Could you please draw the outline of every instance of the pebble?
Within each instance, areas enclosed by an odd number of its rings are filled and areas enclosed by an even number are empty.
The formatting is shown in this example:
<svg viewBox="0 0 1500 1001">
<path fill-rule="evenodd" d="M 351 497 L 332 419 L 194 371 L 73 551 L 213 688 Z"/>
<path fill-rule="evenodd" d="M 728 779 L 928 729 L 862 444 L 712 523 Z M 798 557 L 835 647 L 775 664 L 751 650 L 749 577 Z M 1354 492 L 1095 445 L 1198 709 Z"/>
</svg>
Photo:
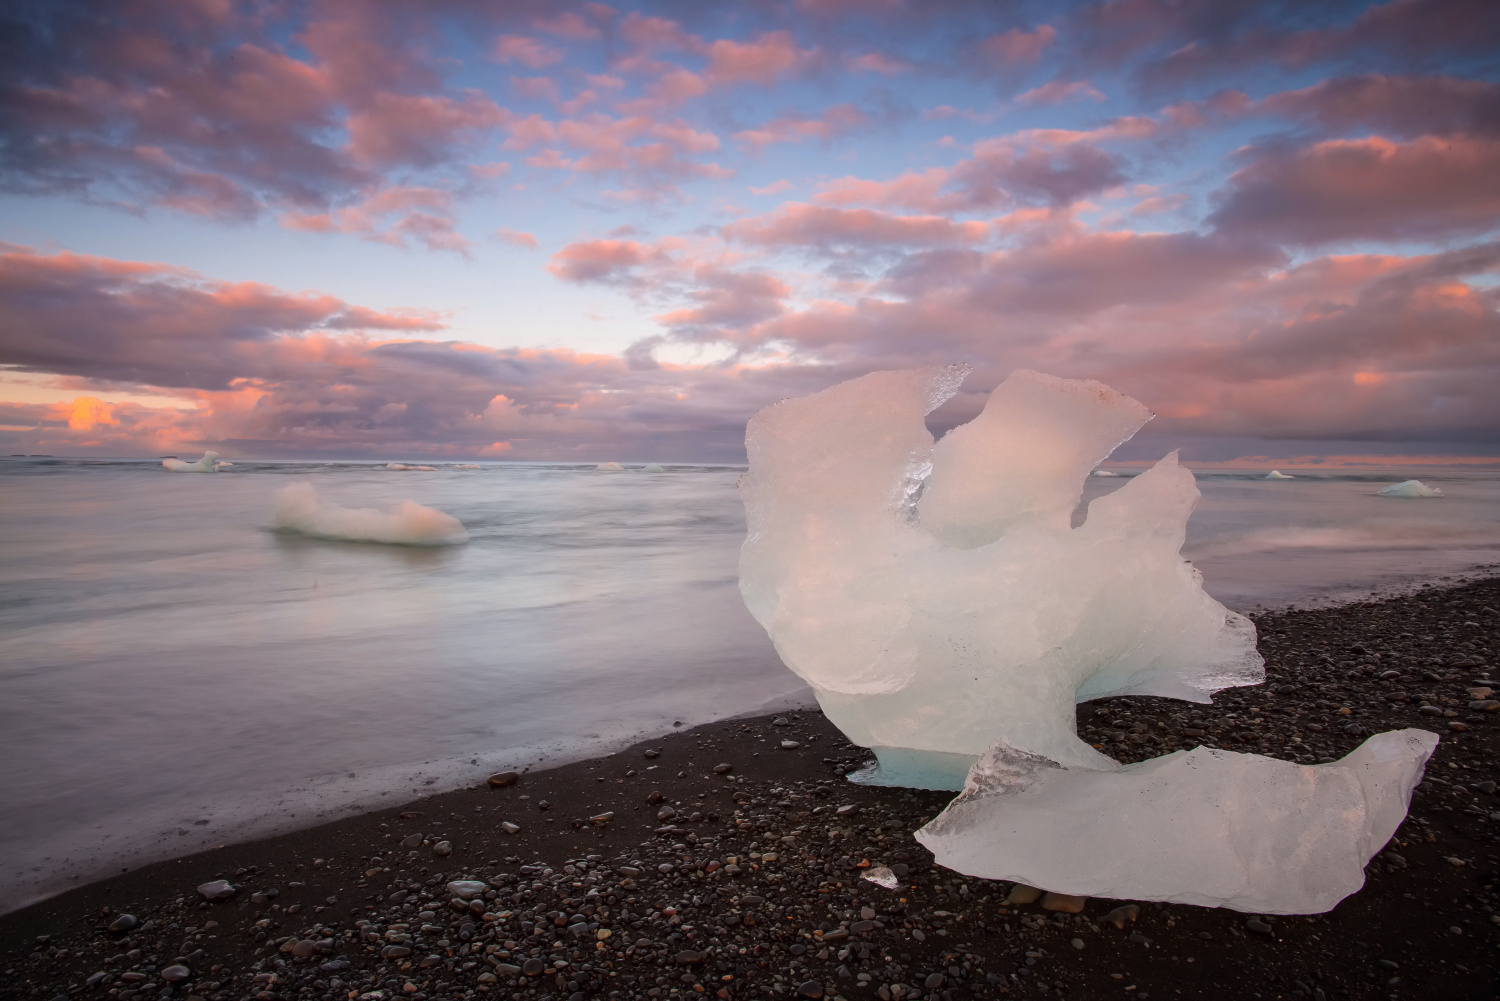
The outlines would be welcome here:
<svg viewBox="0 0 1500 1001">
<path fill-rule="evenodd" d="M 802 746 L 800 742 L 788 739 L 780 741 L 780 748 L 787 750 L 792 750 L 800 748 Z"/>
<path fill-rule="evenodd" d="M 490 775 L 487 780 L 488 784 L 491 788 L 502 788 L 514 785 L 518 782 L 519 776 L 517 772 L 513 771 L 504 771 Z"/>
<path fill-rule="evenodd" d="M 198 894 L 205 900 L 210 902 L 227 900 L 234 896 L 239 888 L 220 878 L 200 885 L 196 889 Z"/>
<path fill-rule="evenodd" d="M 1033 903 L 1040 899 L 1044 893 L 1041 889 L 1017 883 L 1011 889 L 1003 902 L 1008 905 L 1023 905 Z"/>
<path fill-rule="evenodd" d="M 445 840 L 438 842 L 432 846 L 432 851 L 435 856 L 442 857 L 451 856 L 453 849 L 451 842 Z"/>
<path fill-rule="evenodd" d="M 119 916 L 110 924 L 108 930 L 112 933 L 119 934 L 130 930 L 136 927 L 138 923 L 138 919 L 134 915 L 126 913 Z"/>
<path fill-rule="evenodd" d="M 1082 913 L 1088 897 L 1047 892 L 1042 898 L 1040 906 L 1046 910 L 1074 914 Z"/>
<path fill-rule="evenodd" d="M 170 983 L 176 983 L 184 981 L 190 978 L 192 974 L 189 968 L 183 965 L 177 964 L 165 967 L 160 971 L 159 976 L 164 980 Z"/>
<path fill-rule="evenodd" d="M 485 893 L 489 888 L 486 883 L 476 880 L 457 880 L 447 883 L 446 888 L 452 895 L 465 902 Z"/>
<path fill-rule="evenodd" d="M 499 825 L 499 829 L 503 832 L 509 835 L 517 834 L 521 831 L 521 827 L 513 822 L 503 821 Z"/>
<path fill-rule="evenodd" d="M 1140 912 L 1139 906 L 1134 904 L 1127 904 L 1115 908 L 1104 915 L 1100 920 L 1101 924 L 1107 923 L 1113 925 L 1122 931 L 1127 923 L 1133 923 L 1138 920 Z"/>
<path fill-rule="evenodd" d="M 798 994 L 802 997 L 812 999 L 821 999 L 824 995 L 824 990 L 822 984 L 815 980 L 809 980 L 798 986 Z"/>
</svg>

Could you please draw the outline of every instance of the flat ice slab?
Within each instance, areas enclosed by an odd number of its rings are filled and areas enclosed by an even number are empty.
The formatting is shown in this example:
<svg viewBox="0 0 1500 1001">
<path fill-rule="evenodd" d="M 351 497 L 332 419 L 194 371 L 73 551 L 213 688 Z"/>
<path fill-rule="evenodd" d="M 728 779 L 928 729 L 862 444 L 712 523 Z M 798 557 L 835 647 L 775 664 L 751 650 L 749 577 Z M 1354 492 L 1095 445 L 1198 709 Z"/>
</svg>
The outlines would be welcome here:
<svg viewBox="0 0 1500 1001">
<path fill-rule="evenodd" d="M 1297 914 L 1326 912 L 1364 884 L 1364 866 L 1388 841 L 1407 813 L 1411 795 L 1439 738 L 1426 730 L 1407 729 L 1374 735 L 1337 763 L 1305 766 L 1261 756 L 1200 747 L 1107 771 L 1065 767 L 998 742 L 972 768 L 964 792 L 916 835 L 943 866 L 980 878 L 1015 881 L 1061 893 L 1225 907 L 1254 913 Z"/>
</svg>

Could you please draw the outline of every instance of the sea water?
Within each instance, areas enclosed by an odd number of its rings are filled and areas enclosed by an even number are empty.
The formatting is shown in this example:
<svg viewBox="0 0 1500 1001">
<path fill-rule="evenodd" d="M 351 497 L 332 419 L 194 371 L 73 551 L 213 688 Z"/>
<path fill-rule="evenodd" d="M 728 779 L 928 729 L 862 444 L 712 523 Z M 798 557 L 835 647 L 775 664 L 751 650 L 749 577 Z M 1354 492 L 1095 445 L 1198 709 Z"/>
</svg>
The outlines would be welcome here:
<svg viewBox="0 0 1500 1001">
<path fill-rule="evenodd" d="M 480 781 L 491 770 L 547 766 L 711 719 L 799 704 L 810 696 L 784 667 L 741 603 L 734 571 L 745 528 L 733 466 L 679 465 L 600 474 L 593 465 L 488 463 L 478 469 L 392 470 L 383 463 L 253 462 L 234 457 L 236 465 L 212 476 L 171 476 L 154 460 L 0 458 L 0 815 L 0 910 L 7 910 L 115 871 Z M 1198 470 L 1203 499 L 1190 523 L 1186 556 L 1203 571 L 1208 591 L 1234 609 L 1331 602 L 1463 574 L 1500 562 L 1500 470 L 1392 470 L 1298 473 L 1296 480 L 1264 481 L 1262 471 Z M 456 516 L 470 533 L 467 544 L 434 549 L 336 542 L 279 534 L 270 529 L 276 491 L 301 480 L 345 508 L 392 508 L 409 499 Z M 1416 476 L 1446 495 L 1432 500 L 1376 497 L 1379 486 Z M 1083 502 L 1126 483 L 1130 470 L 1123 477 L 1090 479 Z"/>
</svg>

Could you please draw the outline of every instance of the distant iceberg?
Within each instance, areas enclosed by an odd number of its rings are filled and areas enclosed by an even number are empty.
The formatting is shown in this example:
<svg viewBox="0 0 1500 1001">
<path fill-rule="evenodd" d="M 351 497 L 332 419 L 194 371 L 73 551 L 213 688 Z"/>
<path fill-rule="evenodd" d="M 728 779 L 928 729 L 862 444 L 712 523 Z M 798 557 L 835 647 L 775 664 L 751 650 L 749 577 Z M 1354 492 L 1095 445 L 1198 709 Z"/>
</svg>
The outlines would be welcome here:
<svg viewBox="0 0 1500 1001">
<path fill-rule="evenodd" d="M 665 472 L 665 468 L 661 465 L 653 462 L 654 463 L 649 463 L 644 467 L 643 471 L 649 473 L 660 473 Z"/>
<path fill-rule="evenodd" d="M 1271 480 L 1288 480 L 1296 478 L 1295 476 L 1281 473 L 1279 470 L 1274 469 L 1264 477 L 1264 479 Z"/>
<path fill-rule="evenodd" d="M 1100 469 L 1094 471 L 1092 475 L 1096 477 L 1117 477 L 1121 474 L 1114 472 Z"/>
<path fill-rule="evenodd" d="M 428 465 L 415 465 L 396 462 L 392 462 L 387 464 L 385 468 L 395 471 L 437 471 L 435 467 Z"/>
<path fill-rule="evenodd" d="M 272 517 L 273 527 L 279 531 L 332 540 L 418 546 L 437 546 L 468 542 L 468 532 L 457 519 L 441 511 L 407 500 L 390 513 L 366 508 L 346 508 L 321 498 L 310 483 L 303 482 L 290 485 L 278 492 Z"/>
<path fill-rule="evenodd" d="M 623 468 L 619 463 L 610 461 L 598 464 L 595 471 L 602 472 L 622 472 Z"/>
<path fill-rule="evenodd" d="M 1419 480 L 1412 479 L 1398 483 L 1385 486 L 1377 491 L 1376 495 L 1401 498 L 1428 498 L 1443 497 L 1442 489 L 1429 487 Z"/>
<path fill-rule="evenodd" d="M 218 453 L 206 450 L 202 457 L 194 463 L 175 458 L 167 458 L 162 460 L 162 466 L 169 471 L 183 473 L 212 473 L 216 471 L 216 463 L 218 459 Z"/>
<path fill-rule="evenodd" d="M 481 464 L 467 463 L 461 463 L 457 464 L 452 464 L 450 468 L 457 470 L 479 470 L 483 468 Z"/>
</svg>

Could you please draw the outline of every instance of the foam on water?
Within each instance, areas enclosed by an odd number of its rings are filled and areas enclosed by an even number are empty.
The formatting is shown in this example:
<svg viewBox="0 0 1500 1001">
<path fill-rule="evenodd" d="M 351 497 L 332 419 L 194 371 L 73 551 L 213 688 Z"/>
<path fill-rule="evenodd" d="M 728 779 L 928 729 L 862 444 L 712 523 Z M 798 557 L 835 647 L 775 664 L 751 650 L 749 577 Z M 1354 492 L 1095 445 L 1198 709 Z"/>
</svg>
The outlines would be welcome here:
<svg viewBox="0 0 1500 1001">
<path fill-rule="evenodd" d="M 394 471 L 416 471 L 433 472 L 437 471 L 436 467 L 428 465 L 418 465 L 395 462 L 387 463 L 385 468 Z"/>
<path fill-rule="evenodd" d="M 312 537 L 345 541 L 420 546 L 453 545 L 468 542 L 468 533 L 457 519 L 439 510 L 408 500 L 389 513 L 367 508 L 347 508 L 321 498 L 312 484 L 304 482 L 286 486 L 277 495 L 271 521 L 277 530 Z"/>
</svg>

